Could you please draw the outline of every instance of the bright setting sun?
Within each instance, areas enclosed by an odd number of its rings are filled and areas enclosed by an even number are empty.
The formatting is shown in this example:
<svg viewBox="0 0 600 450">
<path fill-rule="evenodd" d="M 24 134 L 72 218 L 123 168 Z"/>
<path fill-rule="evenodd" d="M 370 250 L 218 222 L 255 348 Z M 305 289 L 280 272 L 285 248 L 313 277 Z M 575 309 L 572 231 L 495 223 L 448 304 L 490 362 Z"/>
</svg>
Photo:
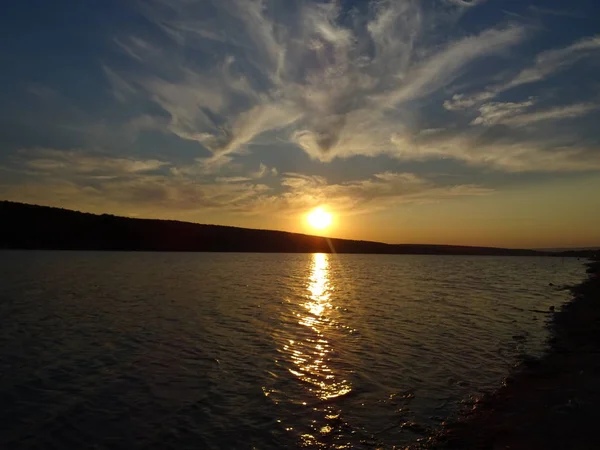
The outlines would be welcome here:
<svg viewBox="0 0 600 450">
<path fill-rule="evenodd" d="M 310 226 L 315 229 L 322 230 L 329 227 L 332 222 L 332 214 L 321 207 L 318 207 L 307 214 L 307 220 Z"/>
</svg>

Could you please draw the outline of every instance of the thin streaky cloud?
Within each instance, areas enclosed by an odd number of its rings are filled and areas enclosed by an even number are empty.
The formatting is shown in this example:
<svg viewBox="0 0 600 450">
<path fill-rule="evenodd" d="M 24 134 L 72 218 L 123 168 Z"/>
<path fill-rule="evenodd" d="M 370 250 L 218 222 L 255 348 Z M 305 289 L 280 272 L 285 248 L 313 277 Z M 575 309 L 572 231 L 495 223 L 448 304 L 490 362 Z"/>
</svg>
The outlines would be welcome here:
<svg viewBox="0 0 600 450">
<path fill-rule="evenodd" d="M 29 181 L 19 186 L 4 186 L 3 191 L 18 200 L 54 204 L 47 193 L 53 193 L 76 202 L 96 204 L 100 207 L 128 206 L 141 213 L 148 208 L 159 206 L 175 211 L 201 210 L 206 208 L 257 215 L 268 213 L 281 215 L 298 214 L 309 208 L 324 204 L 329 205 L 340 213 L 355 214 L 384 209 L 393 204 L 431 202 L 453 197 L 489 195 L 494 190 L 473 184 L 439 184 L 425 177 L 411 173 L 382 172 L 366 178 L 331 184 L 326 177 L 304 175 L 297 173 L 283 173 L 280 179 L 280 190 L 275 190 L 259 181 L 272 171 L 267 166 L 261 167 L 265 173 L 255 174 L 255 178 L 242 176 L 225 176 L 199 182 L 193 173 L 179 171 L 175 177 L 155 171 L 171 164 L 155 160 L 136 160 L 83 153 L 79 150 L 62 151 L 50 149 L 39 149 L 31 153 L 32 159 L 20 160 L 13 170 L 33 171 Z"/>
<path fill-rule="evenodd" d="M 56 90 L 44 85 L 37 83 L 30 83 L 26 88 L 28 93 L 32 94 L 41 98 L 55 98 L 59 96 L 59 94 Z"/>
<path fill-rule="evenodd" d="M 502 9 L 501 11 L 505 14 L 509 16 L 518 18 L 519 19 L 526 19 L 526 17 L 522 15 L 515 12 Z"/>
<path fill-rule="evenodd" d="M 554 107 L 547 109 L 530 112 L 524 112 L 533 106 L 535 102 L 531 100 L 519 103 L 510 103 L 494 102 L 485 104 L 479 107 L 479 111 L 480 115 L 470 123 L 474 125 L 505 125 L 519 127 L 529 126 L 540 122 L 572 119 L 580 117 L 600 109 L 600 105 L 594 104 L 578 104 Z"/>
<path fill-rule="evenodd" d="M 117 45 L 120 48 L 128 55 L 135 59 L 139 61 L 143 61 L 143 57 L 137 53 L 134 47 L 123 42 L 119 39 L 115 37 L 114 41 Z"/>
<path fill-rule="evenodd" d="M 135 88 L 120 75 L 110 68 L 104 65 L 103 64 L 102 69 L 111 86 L 113 95 L 118 101 L 122 102 L 126 102 L 129 96 L 137 92 Z"/>
<path fill-rule="evenodd" d="M 114 157 L 98 154 L 94 155 L 84 151 L 78 150 L 61 150 L 40 148 L 38 149 L 25 149 L 20 151 L 20 156 L 24 158 L 23 165 L 29 168 L 49 172 L 63 172 L 71 174 L 85 174 L 98 173 L 113 175 L 134 174 L 152 171 L 171 165 L 167 162 L 153 159 L 139 160 L 130 158 Z"/>
<path fill-rule="evenodd" d="M 566 17 L 578 19 L 591 19 L 587 16 L 573 11 L 560 10 L 548 8 L 539 7 L 531 4 L 528 8 L 529 10 L 539 14 L 549 15 L 562 17 Z"/>
<path fill-rule="evenodd" d="M 466 7 L 468 8 L 476 6 L 483 3 L 488 0 L 445 0 L 447 3 L 455 5 L 455 6 Z"/>
<path fill-rule="evenodd" d="M 396 128 L 399 117 L 390 117 L 388 110 L 432 93 L 453 81 L 459 71 L 477 58 L 501 52 L 525 39 L 525 30 L 518 26 L 487 30 L 478 35 L 460 38 L 438 51 L 425 51 L 426 36 L 422 35 L 422 23 L 436 21 L 435 17 L 423 18 L 425 14 L 418 1 L 380 2 L 365 26 L 353 28 L 339 23 L 340 7 L 333 4 L 299 4 L 299 17 L 287 30 L 272 17 L 261 2 L 224 1 L 211 4 L 231 20 L 241 24 L 240 31 L 247 39 L 231 36 L 229 43 L 234 46 L 240 41 L 250 42 L 253 50 L 248 60 L 258 70 L 259 80 L 236 74 L 238 61 L 230 56 L 225 57 L 219 69 L 200 70 L 187 68 L 182 71 L 182 81 L 175 83 L 156 78 L 138 81 L 153 99 L 171 115 L 170 130 L 182 138 L 197 141 L 217 156 L 243 151 L 252 140 L 266 131 L 291 128 L 288 139 L 316 159 L 325 161 L 363 153 L 364 147 L 370 147 L 368 154 L 392 152 L 389 129 Z M 186 36 L 186 31 L 206 24 L 180 12 L 168 26 L 169 30 L 178 29 L 177 37 Z M 369 54 L 356 43 L 367 39 L 372 43 L 374 52 Z M 357 139 L 353 131 L 358 128 L 374 135 L 366 139 Z M 370 116 L 385 124 L 373 128 L 375 120 L 364 120 Z M 192 39 L 204 39 L 204 33 L 195 32 Z M 243 98 L 248 106 L 240 108 L 237 98 Z M 341 145 L 350 141 L 355 143 L 348 149 Z M 388 136 L 377 136 L 383 129 Z M 259 81 L 265 88 L 256 88 Z M 301 66 L 304 73 L 296 73 Z M 409 109 L 400 114 L 409 115 Z M 208 29 L 211 35 L 217 31 Z"/>
<path fill-rule="evenodd" d="M 444 102 L 444 107 L 449 110 L 454 110 L 465 109 L 472 107 L 481 102 L 489 100 L 506 91 L 524 85 L 538 82 L 560 71 L 567 69 L 583 58 L 600 52 L 600 35 L 594 36 L 582 39 L 568 46 L 562 48 L 544 51 L 540 53 L 535 57 L 534 64 L 524 69 L 519 72 L 509 80 L 492 86 L 483 91 L 473 94 L 468 95 L 460 94 L 455 94 L 452 99 Z"/>
<path fill-rule="evenodd" d="M 361 155 L 369 156 L 386 155 L 405 160 L 421 160 L 439 152 L 423 152 L 424 144 L 416 146 L 409 144 L 420 131 L 419 118 L 413 112 L 411 103 L 424 99 L 452 83 L 478 59 L 500 55 L 525 41 L 532 31 L 521 25 L 490 28 L 475 35 L 457 37 L 443 46 L 430 44 L 424 30 L 441 19 L 424 10 L 417 1 L 379 2 L 362 27 L 340 22 L 341 8 L 335 4 L 298 4 L 298 13 L 293 22 L 282 24 L 261 1 L 243 2 L 231 0 L 211 3 L 211 7 L 219 10 L 227 23 L 239 23 L 237 31 L 222 41 L 234 48 L 242 48 L 249 56 L 243 60 L 226 54 L 219 64 L 206 68 L 182 66 L 179 80 L 169 81 L 157 76 L 130 81 L 132 85 L 141 86 L 151 98 L 170 115 L 169 130 L 181 138 L 198 142 L 213 154 L 214 161 L 229 161 L 232 155 L 251 152 L 250 143 L 266 132 L 276 132 L 276 139 L 295 145 L 315 160 L 325 162 Z M 458 94 L 443 104 L 447 110 L 466 109 L 491 100 L 501 93 L 517 86 L 539 81 L 595 51 L 600 40 L 592 36 L 560 49 L 544 51 L 538 54 L 533 65 L 518 72 L 513 78 L 473 95 Z M 219 32 L 214 26 L 197 18 L 185 2 L 173 2 L 169 7 L 176 12 L 170 20 L 155 21 L 170 39 L 194 46 L 207 39 L 213 41 Z M 492 117 L 495 106 L 489 104 L 473 124 L 490 124 L 500 120 Z M 253 78 L 239 69 L 245 61 L 257 70 Z M 476 6 L 476 2 L 459 2 L 459 7 Z M 155 18 L 160 16 L 146 8 L 146 13 Z M 533 117 L 526 118 L 528 125 L 536 122 Z M 363 42 L 372 43 L 367 52 Z M 498 109 L 494 114 L 510 114 Z M 206 167 L 222 167 L 208 162 Z M 497 163 L 495 167 L 512 167 Z"/>
<path fill-rule="evenodd" d="M 479 116 L 470 123 L 473 125 L 494 125 L 503 123 L 517 116 L 521 115 L 529 108 L 534 105 L 535 101 L 531 99 L 527 101 L 518 103 L 512 102 L 492 102 L 484 104 L 479 107 Z"/>
</svg>

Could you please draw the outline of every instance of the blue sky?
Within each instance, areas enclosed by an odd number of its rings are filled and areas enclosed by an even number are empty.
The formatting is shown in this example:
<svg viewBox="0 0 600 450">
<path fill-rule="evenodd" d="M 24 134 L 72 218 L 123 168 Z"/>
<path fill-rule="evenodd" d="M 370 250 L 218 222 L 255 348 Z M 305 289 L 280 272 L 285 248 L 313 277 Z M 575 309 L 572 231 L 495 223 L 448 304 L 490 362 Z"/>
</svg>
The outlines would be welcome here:
<svg viewBox="0 0 600 450">
<path fill-rule="evenodd" d="M 0 95 L 0 196 L 7 199 L 99 212 L 306 231 L 301 216 L 313 207 L 324 205 L 337 216 L 333 235 L 401 242 L 418 241 L 529 246 L 599 244 L 600 235 L 589 226 L 589 214 L 598 204 L 600 157 L 600 4 L 596 1 L 437 0 L 357 1 L 158 0 L 138 1 L 21 1 L 6 5 L 0 19 L 4 39 L 0 40 Z M 546 225 L 556 222 L 544 239 L 538 239 L 541 217 Z M 454 213 L 470 218 L 468 224 L 450 216 Z"/>
</svg>

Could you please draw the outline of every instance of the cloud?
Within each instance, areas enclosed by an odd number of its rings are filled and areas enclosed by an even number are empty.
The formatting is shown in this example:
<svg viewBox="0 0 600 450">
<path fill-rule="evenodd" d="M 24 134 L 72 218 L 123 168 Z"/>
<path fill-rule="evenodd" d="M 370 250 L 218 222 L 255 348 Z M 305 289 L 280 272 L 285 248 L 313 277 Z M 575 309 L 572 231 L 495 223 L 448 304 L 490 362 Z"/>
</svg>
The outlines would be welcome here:
<svg viewBox="0 0 600 450">
<path fill-rule="evenodd" d="M 595 53 L 600 52 L 600 34 L 582 39 L 568 46 L 562 48 L 544 51 L 538 54 L 535 58 L 533 64 L 517 73 L 507 81 L 491 86 L 481 92 L 475 93 L 468 96 L 461 94 L 455 94 L 452 99 L 444 102 L 444 107 L 449 110 L 457 110 L 470 108 L 483 101 L 489 100 L 495 97 L 501 93 L 522 85 L 539 82 L 560 71 L 565 70 L 580 60 Z"/>
<path fill-rule="evenodd" d="M 406 160 L 454 159 L 475 167 L 486 167 L 507 172 L 568 172 L 600 170 L 600 152 L 595 145 L 580 144 L 578 134 L 564 135 L 559 139 L 552 137 L 544 139 L 532 138 L 526 134 L 514 135 L 507 133 L 508 128 L 504 125 L 494 125 L 481 132 L 473 130 L 460 134 L 452 134 L 445 132 L 428 135 L 397 135 L 393 141 L 398 147 L 397 159 Z"/>
<path fill-rule="evenodd" d="M 523 28 L 515 26 L 502 29 L 487 30 L 479 35 L 465 38 L 449 46 L 445 50 L 438 53 L 417 67 L 410 78 L 408 83 L 391 95 L 392 103 L 409 100 L 428 94 L 453 81 L 457 71 L 476 58 L 496 53 L 520 42 L 526 36 Z"/>
<path fill-rule="evenodd" d="M 535 13 L 563 17 L 568 17 L 580 19 L 584 19 L 589 18 L 584 15 L 574 12 L 562 10 L 558 10 L 547 8 L 538 7 L 534 5 L 531 5 L 527 8 Z"/>
<path fill-rule="evenodd" d="M 545 51 L 536 56 L 534 65 L 523 70 L 517 76 L 507 83 L 500 87 L 501 90 L 507 90 L 523 84 L 531 83 L 539 81 L 556 72 L 564 69 L 572 65 L 579 60 L 593 53 L 600 51 L 600 35 L 580 40 L 566 47 L 558 49 Z"/>
<path fill-rule="evenodd" d="M 129 135 L 130 140 L 133 140 L 141 132 L 153 130 L 158 131 L 162 131 L 166 130 L 167 126 L 164 119 L 146 114 L 142 114 L 134 117 L 125 122 L 122 126 L 122 130 L 123 134 Z"/>
<path fill-rule="evenodd" d="M 232 176 L 230 177 L 220 177 L 216 178 L 216 181 L 220 183 L 235 183 L 248 182 L 252 180 L 252 178 L 250 177 L 236 176 Z"/>
<path fill-rule="evenodd" d="M 362 84 L 367 92 L 362 100 L 360 96 L 360 85 L 353 85 L 340 97 L 353 99 L 352 107 L 339 113 L 335 113 L 325 110 L 325 114 L 315 114 L 318 125 L 294 132 L 291 136 L 292 140 L 312 157 L 322 161 L 330 161 L 337 157 L 348 157 L 360 155 L 394 154 L 395 148 L 392 141 L 399 130 L 411 125 L 412 118 L 408 107 L 404 109 L 403 104 L 430 94 L 453 81 L 459 70 L 475 59 L 482 56 L 492 54 L 520 41 L 524 35 L 524 29 L 516 27 L 511 27 L 501 30 L 489 30 L 477 36 L 468 37 L 454 43 L 413 65 L 407 63 L 403 73 L 399 72 L 394 75 L 395 82 L 390 81 L 390 86 L 387 90 L 365 78 Z M 329 92 L 325 95 L 313 95 L 319 105 L 327 104 L 325 100 L 331 99 Z M 369 90 L 372 83 L 375 89 Z M 398 83 L 399 78 L 404 82 Z"/>
<path fill-rule="evenodd" d="M 59 96 L 59 94 L 56 90 L 42 84 L 36 83 L 32 83 L 27 86 L 27 91 L 32 94 L 41 98 L 55 98 Z"/>
<path fill-rule="evenodd" d="M 600 108 L 600 105 L 592 104 L 573 104 L 575 105 L 561 106 L 552 108 L 518 116 L 504 122 L 506 124 L 512 124 L 518 126 L 526 126 L 535 123 L 545 121 L 560 120 L 577 118 L 597 110 Z"/>
<path fill-rule="evenodd" d="M 124 53 L 141 62 L 143 62 L 150 57 L 156 56 L 160 51 L 157 47 L 145 40 L 135 36 L 129 36 L 126 38 L 115 38 L 114 41 L 117 45 Z"/>
<path fill-rule="evenodd" d="M 493 102 L 482 105 L 479 109 L 480 115 L 470 123 L 474 125 L 494 125 L 506 122 L 523 113 L 527 109 L 533 105 L 535 101 L 531 100 L 519 103 L 509 102 Z"/>
<path fill-rule="evenodd" d="M 247 159 L 238 157 L 267 145 L 276 151 L 302 151 L 314 161 L 325 162 L 357 156 L 385 156 L 402 161 L 425 161 L 431 159 L 454 159 L 470 165 L 509 171 L 560 170 L 583 170 L 573 155 L 586 155 L 580 161 L 593 161 L 594 145 L 573 139 L 565 147 L 556 144 L 565 140 L 548 130 L 544 135 L 533 133 L 533 124 L 571 119 L 593 111 L 594 105 L 580 104 L 537 109 L 533 99 L 499 102 L 494 97 L 512 88 L 541 81 L 600 50 L 600 37 L 592 36 L 563 47 L 538 53 L 532 64 L 473 94 L 456 93 L 442 104 L 446 111 L 466 110 L 465 117 L 453 118 L 439 106 L 439 95 L 459 79 L 469 78 L 477 62 L 508 55 L 534 31 L 526 26 L 500 23 L 467 35 L 456 27 L 455 17 L 481 1 L 454 0 L 451 8 L 428 8 L 428 3 L 415 0 L 383 0 L 368 2 L 360 12 L 343 9 L 340 2 L 289 1 L 283 9 L 275 2 L 256 0 L 151 0 L 137 4 L 150 29 L 125 31 L 112 41 L 122 60 L 128 55 L 130 65 L 108 64 L 101 66 L 115 99 L 134 114 L 118 123 L 107 114 L 86 128 L 76 121 L 69 129 L 88 136 L 88 148 L 111 148 L 138 143 L 135 138 L 145 131 L 161 131 L 198 144 L 199 155 L 210 151 L 209 158 L 198 158 L 188 166 L 164 165 L 172 177 L 225 180 L 234 184 L 265 180 L 278 172 L 265 166 L 239 171 L 234 166 Z"/>
<path fill-rule="evenodd" d="M 506 103 L 498 102 L 486 103 L 479 108 L 480 115 L 470 123 L 474 125 L 484 125 L 488 126 L 501 124 L 518 127 L 528 126 L 540 122 L 570 119 L 579 117 L 599 109 L 600 105 L 590 104 L 578 104 L 554 107 L 544 110 L 540 110 L 528 113 L 523 113 L 535 103 L 532 99 L 528 101 L 519 103 L 505 102 Z"/>
<path fill-rule="evenodd" d="M 219 63 L 206 67 L 180 66 L 180 76 L 169 80 L 156 76 L 136 81 L 170 116 L 169 130 L 182 138 L 197 141 L 215 155 L 200 163 L 202 173 L 215 173 L 230 163 L 236 153 L 249 152 L 254 138 L 269 132 L 276 132 L 277 138 L 294 144 L 315 160 L 326 162 L 358 155 L 375 156 L 384 154 L 402 160 L 455 159 L 474 165 L 509 171 L 549 170 L 584 170 L 573 158 L 582 146 L 558 149 L 542 139 L 530 139 L 518 150 L 511 141 L 488 143 L 472 131 L 458 129 L 429 134 L 420 132 L 420 120 L 413 105 L 454 82 L 476 59 L 498 55 L 524 41 L 528 34 L 528 29 L 517 25 L 486 29 L 476 35 L 456 37 L 443 44 L 432 42 L 426 32 L 433 25 L 443 25 L 443 19 L 414 1 L 384 1 L 371 4 L 367 17 L 355 22 L 340 19 L 345 12 L 335 3 L 293 3 L 293 20 L 281 21 L 267 4 L 259 1 L 227 1 L 205 3 L 218 12 L 223 26 L 232 32 L 224 35 L 215 25 L 200 19 L 199 10 L 187 3 L 177 3 L 177 15 L 152 15 L 162 31 L 178 45 L 204 51 L 206 41 L 217 42 L 227 50 Z M 600 46 L 600 39 L 591 37 L 562 48 L 538 53 L 533 65 L 522 70 L 508 80 L 473 95 L 457 94 L 443 104 L 447 110 L 469 109 L 479 105 L 479 116 L 472 120 L 473 125 L 522 127 L 544 121 L 565 119 L 587 112 L 591 107 L 575 106 L 566 109 L 529 112 L 533 99 L 520 102 L 490 102 L 497 94 L 517 86 L 541 80 L 594 52 Z M 454 6 L 469 7 L 479 3 L 456 0 Z M 582 152 L 587 156 L 592 150 L 586 147 Z"/>
<path fill-rule="evenodd" d="M 195 182 L 189 179 L 171 178 L 155 175 L 145 175 L 132 178 L 110 178 L 98 180 L 64 179 L 43 179 L 4 188 L 3 195 L 16 201 L 20 201 L 90 210 L 91 207 L 98 212 L 112 211 L 119 214 L 156 216 L 156 212 L 167 213 L 170 219 L 174 213 L 203 212 L 217 209 L 242 212 L 246 210 L 248 202 L 270 188 L 259 184 L 225 182 L 212 184 Z"/>
<path fill-rule="evenodd" d="M 14 168 L 29 172 L 27 180 L 16 185 L 0 185 L 2 195 L 14 200 L 79 208 L 83 205 L 90 205 L 99 210 L 125 211 L 129 214 L 143 215 L 159 210 L 175 212 L 205 211 L 213 209 L 246 214 L 278 214 L 282 216 L 301 213 L 314 206 L 326 204 L 342 214 L 364 213 L 404 203 L 418 203 L 436 201 L 449 197 L 491 194 L 491 189 L 470 184 L 440 185 L 434 181 L 412 173 L 381 172 L 369 177 L 338 183 L 329 183 L 327 178 L 296 173 L 284 173 L 269 187 L 262 180 L 273 171 L 263 164 L 261 173 L 248 176 L 224 176 L 211 179 L 199 179 L 193 174 L 182 171 L 165 172 L 162 168 L 175 166 L 162 161 L 125 159 L 84 153 L 80 151 L 60 151 L 49 149 L 23 150 L 29 157 L 18 161 Z"/>
<path fill-rule="evenodd" d="M 445 0 L 446 2 L 457 6 L 470 8 L 471 7 L 476 6 L 485 2 L 487 0 Z"/>
<path fill-rule="evenodd" d="M 232 164 L 232 158 L 229 156 L 217 155 L 206 158 L 196 158 L 193 163 L 181 166 L 171 167 L 170 172 L 175 176 L 205 177 L 220 174 L 226 171 L 226 168 L 230 168 Z"/>
<path fill-rule="evenodd" d="M 235 183 L 242 182 L 249 182 L 255 180 L 263 179 L 272 176 L 277 176 L 278 172 L 276 168 L 271 168 L 261 162 L 258 171 L 249 172 L 247 176 L 226 176 L 215 178 L 219 182 L 231 182 Z"/>
<path fill-rule="evenodd" d="M 153 159 L 142 159 L 124 158 L 87 152 L 81 150 L 27 149 L 19 152 L 18 157 L 13 159 L 10 170 L 21 174 L 26 178 L 15 185 L 7 184 L 2 187 L 5 197 L 21 201 L 78 208 L 84 205 L 93 206 L 102 211 L 125 211 L 128 216 L 130 212 L 150 213 L 161 210 L 176 211 L 197 210 L 226 207 L 233 210 L 247 204 L 247 200 L 271 188 L 247 178 L 226 178 L 200 181 L 195 173 L 189 171 L 187 166 L 179 169 L 171 163 Z"/>
<path fill-rule="evenodd" d="M 382 172 L 368 178 L 329 185 L 325 177 L 310 176 L 294 173 L 283 174 L 281 183 L 285 190 L 278 196 L 267 199 L 270 205 L 290 213 L 301 213 L 313 207 L 320 205 L 326 205 L 338 213 L 347 214 L 362 214 L 408 203 L 419 203 L 439 201 L 446 198 L 462 196 L 487 195 L 494 193 L 492 189 L 474 185 L 438 185 L 427 179 L 412 173 Z"/>
<path fill-rule="evenodd" d="M 196 214 L 212 210 L 253 215 L 278 214 L 283 217 L 302 213 L 318 205 L 327 205 L 340 214 L 362 214 L 410 203 L 429 203 L 451 198 L 494 194 L 492 188 L 471 183 L 448 183 L 447 179 L 402 172 L 387 171 L 332 184 L 326 177 L 295 173 L 284 173 L 265 181 L 274 171 L 263 163 L 256 172 L 207 177 L 206 173 L 201 177 L 187 165 L 179 167 L 169 162 L 147 159 L 122 158 L 73 150 L 34 149 L 23 150 L 12 169 L 21 170 L 25 179 L 16 184 L 5 183 L 0 189 L 2 196 L 15 200 L 77 208 L 84 206 L 90 210 L 142 216 L 156 216 L 156 211 L 171 216 L 192 218 Z M 486 166 L 515 172 L 568 170 L 577 171 L 600 169 L 600 155 L 561 141 L 549 150 L 549 142 L 542 145 L 524 142 L 510 142 L 504 139 L 486 141 L 479 135 L 447 138 L 443 130 L 413 136 L 411 145 L 416 146 L 422 158 L 451 157 L 475 166 Z M 404 145 L 399 135 L 395 145 Z M 409 151 L 405 156 L 412 159 L 415 153 Z"/>
<path fill-rule="evenodd" d="M 122 102 L 126 102 L 129 96 L 136 93 L 136 89 L 122 77 L 110 68 L 106 66 L 101 66 L 111 86 L 113 95 L 118 101 Z"/>
<path fill-rule="evenodd" d="M 457 150 L 456 156 L 475 166 L 490 166 L 501 170 L 513 172 L 564 172 L 595 171 L 600 170 L 600 154 L 592 148 L 586 148 L 581 146 L 567 145 L 562 146 L 547 142 L 543 144 L 532 142 L 522 142 L 516 143 L 502 142 L 486 146 L 482 146 L 478 149 L 473 145 L 467 149 Z"/>
<path fill-rule="evenodd" d="M 79 175 L 103 177 L 113 177 L 151 172 L 169 165 L 169 163 L 153 159 L 138 160 L 134 159 L 91 154 L 76 150 L 60 150 L 39 148 L 37 149 L 21 150 L 19 154 L 21 164 L 28 168 L 43 174 L 62 174 Z"/>
<path fill-rule="evenodd" d="M 295 173 L 286 173 L 282 175 L 281 184 L 284 190 L 277 195 L 272 195 L 259 199 L 254 207 L 258 210 L 269 207 L 273 211 L 283 211 L 287 214 L 300 214 L 311 208 L 321 205 L 326 205 L 335 211 L 342 214 L 362 214 L 408 203 L 420 203 L 438 201 L 447 198 L 461 196 L 486 195 L 493 193 L 492 189 L 474 185 L 438 185 L 432 181 L 412 173 L 382 172 L 366 178 L 339 183 L 330 184 L 325 177 L 311 176 Z"/>
<path fill-rule="evenodd" d="M 277 176 L 278 172 L 276 168 L 270 168 L 266 165 L 264 163 L 260 163 L 258 171 L 252 173 L 251 176 L 253 178 L 259 178 L 257 179 L 263 178 L 269 176 Z"/>
<path fill-rule="evenodd" d="M 155 59 L 146 68 L 155 75 L 133 77 L 127 85 L 140 88 L 170 116 L 169 130 L 184 139 L 196 141 L 216 155 L 225 156 L 247 151 L 255 138 L 268 132 L 276 132 L 278 137 L 303 149 L 311 158 L 323 161 L 360 155 L 375 155 L 393 152 L 392 135 L 416 119 L 410 103 L 423 98 L 448 85 L 475 59 L 501 53 L 526 38 L 526 30 L 519 26 L 492 28 L 471 36 L 458 35 L 442 43 L 434 41 L 427 30 L 443 24 L 447 17 L 425 7 L 416 0 L 371 2 L 365 17 L 346 20 L 349 14 L 336 3 L 289 2 L 289 14 L 276 14 L 277 9 L 267 2 L 232 0 L 199 2 L 175 1 L 167 3 L 157 0 L 144 4 L 141 11 L 173 45 L 206 56 L 217 47 L 223 52 L 220 58 L 211 53 L 211 64 L 203 65 L 173 57 L 174 52 L 162 52 L 163 58 L 159 64 Z M 457 1 L 458 6 L 472 6 L 480 2 Z M 163 76 L 165 67 L 169 67 L 170 76 Z M 140 60 L 137 50 L 131 57 Z M 207 19 L 216 16 L 218 21 Z"/>
<path fill-rule="evenodd" d="M 284 127 L 295 120 L 297 112 L 284 103 L 275 103 L 261 98 L 250 89 L 244 81 L 239 79 L 228 86 L 223 86 L 223 73 L 210 76 L 202 76 L 187 70 L 183 81 L 176 83 L 169 82 L 156 78 L 144 82 L 145 88 L 152 93 L 154 100 L 171 116 L 169 129 L 181 138 L 200 142 L 215 155 L 225 155 L 238 152 L 252 139 L 265 131 Z M 238 111 L 239 107 L 235 105 L 235 96 L 257 103 L 249 109 Z"/>
<path fill-rule="evenodd" d="M 450 111 L 457 111 L 462 110 L 469 109 L 484 101 L 489 100 L 495 97 L 495 94 L 490 92 L 480 92 L 482 93 L 473 94 L 468 96 L 464 94 L 454 94 L 450 100 L 445 100 L 443 104 L 444 108 Z"/>
</svg>

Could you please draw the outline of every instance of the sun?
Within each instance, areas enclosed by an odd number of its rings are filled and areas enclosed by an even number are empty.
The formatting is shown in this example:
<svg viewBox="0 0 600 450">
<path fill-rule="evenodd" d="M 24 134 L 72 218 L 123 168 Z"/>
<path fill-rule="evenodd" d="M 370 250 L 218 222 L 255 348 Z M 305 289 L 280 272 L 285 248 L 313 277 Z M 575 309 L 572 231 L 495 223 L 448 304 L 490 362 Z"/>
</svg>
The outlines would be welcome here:
<svg viewBox="0 0 600 450">
<path fill-rule="evenodd" d="M 322 207 L 318 207 L 307 214 L 307 220 L 310 226 L 315 229 L 322 230 L 327 228 L 331 225 L 332 221 L 332 214 L 328 212 Z"/>
</svg>

